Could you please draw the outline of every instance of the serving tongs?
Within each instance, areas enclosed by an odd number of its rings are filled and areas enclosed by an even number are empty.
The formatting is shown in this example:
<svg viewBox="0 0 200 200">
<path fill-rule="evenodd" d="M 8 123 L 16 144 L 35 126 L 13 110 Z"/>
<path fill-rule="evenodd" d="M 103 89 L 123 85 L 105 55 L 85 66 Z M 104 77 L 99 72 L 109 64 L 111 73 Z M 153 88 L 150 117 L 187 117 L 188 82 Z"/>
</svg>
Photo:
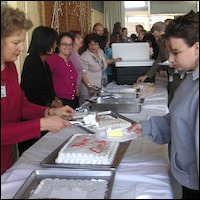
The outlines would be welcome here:
<svg viewBox="0 0 200 200">
<path fill-rule="evenodd" d="M 110 98 L 111 97 L 117 99 L 119 99 L 121 96 L 113 94 L 95 85 L 93 85 L 93 89 L 97 92 L 97 96 L 100 97 Z"/>
</svg>

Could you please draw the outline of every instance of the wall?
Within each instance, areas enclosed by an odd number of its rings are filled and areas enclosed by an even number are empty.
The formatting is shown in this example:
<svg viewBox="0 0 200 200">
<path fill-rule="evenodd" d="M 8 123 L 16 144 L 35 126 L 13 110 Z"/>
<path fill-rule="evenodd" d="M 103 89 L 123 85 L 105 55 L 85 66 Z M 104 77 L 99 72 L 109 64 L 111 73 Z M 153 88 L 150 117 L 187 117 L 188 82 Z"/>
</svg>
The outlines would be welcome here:
<svg viewBox="0 0 200 200">
<path fill-rule="evenodd" d="M 91 3 L 92 9 L 93 9 L 101 13 L 104 13 L 104 1 L 91 1 Z"/>
<path fill-rule="evenodd" d="M 150 1 L 150 10 L 151 14 L 163 14 L 180 13 L 185 13 L 183 14 L 190 12 L 192 10 L 197 11 L 197 1 Z"/>
<path fill-rule="evenodd" d="M 100 23 L 104 26 L 104 1 L 91 1 L 91 8 L 92 6 L 91 15 L 91 31 L 95 23 L 99 22 Z"/>
<path fill-rule="evenodd" d="M 87 34 L 90 31 L 91 27 L 91 5 L 90 1 L 63 1 L 61 8 L 62 12 L 58 12 L 58 18 L 59 23 L 55 23 L 53 27 L 60 33 L 60 32 L 64 32 L 70 30 L 80 30 L 83 36 Z M 42 23 L 43 25 L 51 27 L 52 17 L 53 17 L 54 7 L 56 6 L 55 1 L 44 1 L 42 4 L 42 10 L 45 12 L 42 12 Z M 56 19 L 56 9 L 55 12 L 54 19 Z M 58 25 L 60 26 L 58 28 L 57 24 Z"/>
<path fill-rule="evenodd" d="M 104 26 L 104 14 L 97 11 L 93 9 L 92 8 L 91 15 L 91 19 L 92 17 L 91 24 L 91 31 L 95 23 L 99 22 L 100 23 Z"/>
<path fill-rule="evenodd" d="M 18 8 L 24 11 L 27 15 L 32 21 L 33 23 L 33 27 L 28 31 L 26 36 L 25 47 L 24 51 L 20 54 L 18 60 L 15 62 L 17 67 L 18 76 L 19 84 L 21 80 L 21 73 L 23 66 L 23 65 L 25 58 L 27 55 L 28 46 L 29 46 L 32 34 L 33 29 L 38 26 L 40 25 L 40 18 L 39 12 L 40 7 L 39 9 L 38 1 L 7 1 L 7 4 L 14 8 Z"/>
</svg>

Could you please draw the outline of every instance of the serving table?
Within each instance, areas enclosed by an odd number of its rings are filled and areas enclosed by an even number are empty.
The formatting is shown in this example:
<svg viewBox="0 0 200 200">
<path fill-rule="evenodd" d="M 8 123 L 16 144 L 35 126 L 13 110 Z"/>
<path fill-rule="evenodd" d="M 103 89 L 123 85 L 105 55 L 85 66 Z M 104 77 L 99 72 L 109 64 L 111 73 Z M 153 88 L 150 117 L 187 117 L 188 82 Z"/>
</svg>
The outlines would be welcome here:
<svg viewBox="0 0 200 200">
<path fill-rule="evenodd" d="M 169 167 L 168 148 L 167 144 L 162 145 L 151 142 L 147 137 L 140 137 L 131 141 L 125 154 L 115 172 L 115 179 L 113 185 L 111 196 L 111 199 L 130 199 L 141 198 L 145 194 L 147 199 L 151 198 L 158 199 L 173 199 L 173 193 L 169 176 Z M 67 127 L 56 134 L 49 132 L 23 153 L 21 157 L 1 176 L 1 199 L 12 199 L 17 192 L 32 172 L 37 169 L 42 169 L 41 162 L 43 160 L 73 134 L 83 133 L 86 131 L 74 125 Z M 144 120 L 148 119 L 152 116 L 159 115 L 163 115 L 168 112 L 167 101 L 167 90 L 165 85 L 158 83 L 156 86 L 156 90 L 154 94 L 148 94 L 144 95 L 145 100 L 140 113 L 123 113 L 124 116 L 136 121 Z M 110 83 L 108 87 L 130 87 L 132 86 L 123 85 L 119 86 L 114 83 Z"/>
</svg>

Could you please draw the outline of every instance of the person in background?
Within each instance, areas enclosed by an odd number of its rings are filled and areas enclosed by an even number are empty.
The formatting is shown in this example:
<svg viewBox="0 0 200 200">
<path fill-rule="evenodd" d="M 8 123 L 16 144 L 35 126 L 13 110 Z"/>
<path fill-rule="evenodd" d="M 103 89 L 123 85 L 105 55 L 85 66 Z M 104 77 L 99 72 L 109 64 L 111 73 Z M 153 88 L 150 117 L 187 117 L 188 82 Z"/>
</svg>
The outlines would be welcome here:
<svg viewBox="0 0 200 200">
<path fill-rule="evenodd" d="M 156 41 L 160 41 L 159 40 L 162 34 L 163 35 L 165 33 L 166 25 L 164 22 L 160 21 L 159 21 L 155 23 L 154 23 L 151 29 L 151 32 L 155 38 Z"/>
<path fill-rule="evenodd" d="M 64 32 L 59 34 L 55 54 L 48 56 L 46 59 L 51 71 L 54 88 L 56 94 L 61 100 L 63 104 L 64 105 L 68 105 L 75 109 L 78 107 L 77 104 L 77 92 L 76 94 L 77 78 L 78 74 L 72 62 L 69 58 L 70 55 L 73 49 L 74 43 L 74 37 L 68 32 Z"/>
<path fill-rule="evenodd" d="M 137 24 L 135 27 L 136 35 L 138 36 L 140 30 L 143 30 L 144 28 L 141 24 Z"/>
<path fill-rule="evenodd" d="M 111 33 L 110 40 L 110 45 L 112 45 L 112 43 L 121 43 L 122 41 L 122 37 L 121 33 L 122 29 L 121 24 L 120 22 L 116 22 L 114 25 L 112 35 Z"/>
<path fill-rule="evenodd" d="M 104 33 L 104 28 L 102 24 L 98 22 L 99 23 L 94 24 L 93 29 L 93 33 L 95 33 L 101 37 L 103 37 L 105 32 Z M 103 48 L 103 44 L 101 42 L 100 46 L 102 50 Z"/>
<path fill-rule="evenodd" d="M 54 52 L 56 46 L 56 42 L 58 37 L 58 33 L 53 29 L 48 27 L 40 26 L 33 30 L 32 37 L 28 51 L 29 55 L 25 59 L 22 72 L 21 79 L 21 87 L 29 101 L 36 104 L 43 106 L 54 107 L 54 108 L 63 106 L 61 101 L 55 94 L 50 70 L 49 66 L 46 62 L 46 57 Z M 34 139 L 27 140 L 18 144 L 19 156 L 27 149 L 36 142 L 40 138 L 32 138 Z M 47 132 L 45 131 L 41 133 L 41 137 Z"/>
<path fill-rule="evenodd" d="M 147 80 L 150 79 L 152 79 L 161 68 L 161 67 L 160 63 L 165 62 L 168 60 L 169 55 L 168 51 L 166 47 L 165 34 L 162 34 L 160 37 L 159 41 L 157 42 L 158 46 L 158 55 L 155 60 L 153 64 L 147 71 L 144 75 L 140 76 L 136 81 L 137 84 L 142 83 Z M 169 66 L 167 65 L 163 66 L 162 66 L 165 71 L 167 71 L 168 79 L 168 83 L 167 87 L 168 91 L 168 105 L 169 105 L 173 97 L 174 93 L 176 89 L 182 81 L 185 73 Z"/>
<path fill-rule="evenodd" d="M 89 99 L 95 94 L 95 90 L 93 87 L 94 85 L 100 88 L 105 84 L 107 84 L 107 77 L 105 73 L 105 71 L 107 67 L 107 63 L 104 57 L 104 53 L 102 49 L 100 47 L 101 41 L 101 37 L 95 33 L 89 33 L 84 39 L 84 50 L 85 50 L 81 55 L 81 59 L 83 70 L 83 74 L 81 86 L 81 91 L 80 100 L 79 104 L 82 105 L 85 101 Z"/>
<path fill-rule="evenodd" d="M 148 42 L 150 46 L 150 58 L 152 59 L 156 59 L 159 53 L 159 48 L 154 36 L 152 36 L 154 35 L 150 33 L 146 33 L 144 36 L 142 41 L 144 42 Z"/>
<path fill-rule="evenodd" d="M 142 30 L 138 30 L 138 34 L 137 41 L 139 42 L 143 41 L 144 35 L 148 32 L 144 29 L 140 29 Z"/>
<path fill-rule="evenodd" d="M 159 144 L 163 144 L 171 142 L 171 170 L 172 174 L 182 187 L 182 199 L 199 199 L 199 14 L 192 11 L 185 15 L 180 16 L 173 20 L 166 26 L 165 37 L 167 41 L 167 48 L 169 52 L 169 57 L 168 59 L 171 64 L 171 67 L 175 68 L 180 71 L 186 71 L 186 76 L 175 92 L 172 100 L 169 106 L 169 113 L 163 116 L 153 116 L 147 121 L 143 121 L 134 124 L 128 128 L 129 133 L 133 131 L 139 136 L 148 136 L 149 139 Z"/>
<path fill-rule="evenodd" d="M 99 23 L 94 24 L 93 29 L 93 33 L 95 33 L 99 35 L 100 36 L 104 35 L 104 28 L 102 24 L 98 22 Z"/>
<path fill-rule="evenodd" d="M 172 19 L 168 18 L 164 20 L 164 22 L 167 26 L 173 19 Z"/>
<path fill-rule="evenodd" d="M 122 36 L 122 42 L 125 43 L 129 43 L 133 42 L 131 37 L 128 37 L 128 31 L 126 27 L 125 27 L 123 28 L 122 29 L 122 34 L 121 32 Z"/>
<path fill-rule="evenodd" d="M 77 99 L 76 107 L 79 107 L 79 97 L 81 93 L 80 86 L 82 79 L 82 71 L 83 73 L 82 64 L 80 58 L 79 50 L 83 45 L 83 39 L 80 31 L 70 30 L 69 33 L 75 38 L 74 41 L 74 46 L 72 51 L 69 57 L 69 58 L 72 62 L 78 74 L 77 78 L 76 89 L 76 97 L 77 95 L 76 101 Z"/>
<path fill-rule="evenodd" d="M 136 34 L 135 33 L 131 34 L 130 38 L 131 37 L 133 42 L 137 41 L 138 38 Z"/>
<path fill-rule="evenodd" d="M 107 75 L 108 83 L 113 81 L 114 79 L 114 64 L 117 62 L 122 60 L 121 58 L 117 57 L 118 58 L 113 58 L 112 53 L 112 49 L 110 45 L 110 34 L 107 29 L 108 28 L 104 28 L 104 33 L 101 37 L 101 44 L 100 46 L 104 52 L 104 57 L 106 61 L 108 66 L 107 67 L 105 71 L 106 75 Z"/>
<path fill-rule="evenodd" d="M 104 33 L 101 37 L 102 49 L 104 52 L 104 57 L 108 65 L 105 71 L 106 75 L 107 75 L 108 83 L 112 81 L 113 79 L 112 80 L 113 70 L 113 66 L 115 61 L 112 57 L 112 49 L 110 45 L 110 34 L 107 29 L 108 28 L 104 28 Z"/>
<path fill-rule="evenodd" d="M 115 62 L 123 60 L 120 58 L 113 58 L 112 55 L 112 49 L 110 43 L 110 34 L 107 29 L 108 28 L 103 28 L 103 25 L 99 23 L 96 23 L 93 28 L 93 32 L 100 36 L 101 40 L 100 47 L 104 52 L 104 57 L 106 61 L 108 66 L 107 67 L 105 71 L 105 73 L 107 77 L 107 83 L 111 82 L 114 78 L 113 71 L 114 71 L 113 69 Z M 102 28 L 103 30 L 103 36 L 102 33 Z M 106 86 L 105 84 L 104 86 Z"/>
<path fill-rule="evenodd" d="M 30 19 L 26 19 L 26 15 L 23 11 L 6 6 L 2 6 L 1 9 L 1 174 L 3 174 L 6 170 L 12 166 L 12 146 L 17 143 L 34 138 L 39 138 L 41 134 L 41 131 L 50 131 L 55 133 L 72 124 L 67 120 L 73 118 L 74 111 L 71 107 L 67 106 L 59 108 L 51 108 L 34 104 L 29 102 L 19 84 L 16 66 L 14 62 L 16 61 L 19 55 L 24 49 L 24 44 L 26 33 L 33 25 Z"/>
</svg>

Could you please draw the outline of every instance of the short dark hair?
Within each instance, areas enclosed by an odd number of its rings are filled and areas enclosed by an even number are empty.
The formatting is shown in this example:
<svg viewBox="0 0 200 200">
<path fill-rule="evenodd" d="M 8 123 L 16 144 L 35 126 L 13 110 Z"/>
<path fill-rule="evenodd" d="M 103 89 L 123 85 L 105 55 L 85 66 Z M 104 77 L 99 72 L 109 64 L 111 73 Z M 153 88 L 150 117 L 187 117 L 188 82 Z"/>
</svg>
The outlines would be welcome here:
<svg viewBox="0 0 200 200">
<path fill-rule="evenodd" d="M 103 27 L 104 26 L 100 23 L 99 22 L 95 23 L 93 27 L 93 32 L 97 26 L 99 26 Z"/>
<path fill-rule="evenodd" d="M 125 28 L 124 26 L 122 29 L 122 33 L 124 30 L 127 30 L 126 26 Z"/>
<path fill-rule="evenodd" d="M 58 35 L 57 31 L 49 27 L 41 26 L 39 26 L 33 30 L 31 42 L 29 46 L 28 53 L 38 55 L 47 55 L 47 52 L 50 51 L 53 46 L 54 42 L 57 41 L 58 37 Z"/>
<path fill-rule="evenodd" d="M 180 38 L 184 39 L 185 43 L 190 47 L 194 45 L 196 43 L 194 42 L 199 42 L 199 15 L 198 11 L 196 14 L 192 9 L 190 12 L 185 15 L 177 17 L 168 24 L 166 28 L 165 36 L 168 40 L 171 37 Z"/>
<path fill-rule="evenodd" d="M 136 34 L 134 32 L 133 35 L 132 33 L 130 37 L 134 40 L 136 40 L 138 38 Z"/>
<path fill-rule="evenodd" d="M 84 50 L 86 50 L 89 46 L 89 45 L 92 41 L 96 42 L 101 46 L 102 41 L 100 36 L 98 34 L 94 33 L 89 33 L 91 34 L 86 35 L 84 39 Z"/>
</svg>

